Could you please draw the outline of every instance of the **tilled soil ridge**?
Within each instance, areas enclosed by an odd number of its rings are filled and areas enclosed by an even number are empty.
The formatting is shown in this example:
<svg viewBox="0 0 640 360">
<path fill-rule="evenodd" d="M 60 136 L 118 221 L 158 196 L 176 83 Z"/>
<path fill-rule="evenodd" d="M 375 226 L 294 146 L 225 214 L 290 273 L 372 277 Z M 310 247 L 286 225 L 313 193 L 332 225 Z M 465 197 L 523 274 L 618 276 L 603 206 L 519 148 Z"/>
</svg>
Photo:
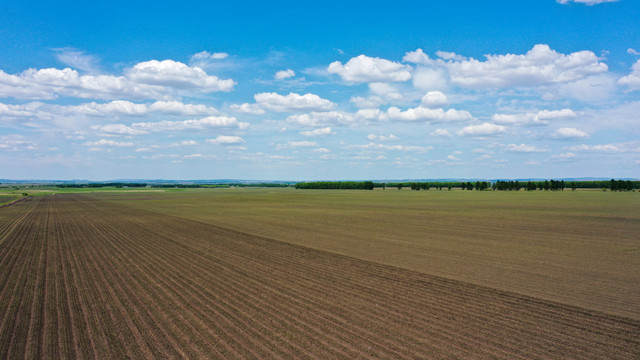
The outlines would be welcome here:
<svg viewBox="0 0 640 360">
<path fill-rule="evenodd" d="M 188 220 L 137 210 L 77 195 L 60 195 L 30 198 L 0 210 L 0 358 L 321 358 L 490 358 L 523 359 L 547 358 L 640 359 L 640 321 L 629 319 L 324 252 Z"/>
</svg>

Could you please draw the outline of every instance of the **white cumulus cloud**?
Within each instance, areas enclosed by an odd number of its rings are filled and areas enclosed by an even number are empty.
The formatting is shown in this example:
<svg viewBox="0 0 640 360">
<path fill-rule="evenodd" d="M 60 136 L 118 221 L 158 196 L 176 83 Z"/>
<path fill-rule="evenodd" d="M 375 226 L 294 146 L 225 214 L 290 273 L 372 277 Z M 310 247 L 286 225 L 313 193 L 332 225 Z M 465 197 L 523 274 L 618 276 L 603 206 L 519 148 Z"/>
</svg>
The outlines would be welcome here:
<svg viewBox="0 0 640 360">
<path fill-rule="evenodd" d="M 447 96 L 443 93 L 439 91 L 429 91 L 421 100 L 421 104 L 429 108 L 442 108 L 448 104 L 448 100 Z"/>
<path fill-rule="evenodd" d="M 433 149 L 433 146 L 422 147 L 424 146 L 406 145 L 388 145 L 371 142 L 364 145 L 351 145 L 351 147 L 356 148 L 366 149 L 395 151 L 412 152 L 417 152 L 421 153 L 426 152 Z"/>
<path fill-rule="evenodd" d="M 149 111 L 156 112 L 173 115 L 189 115 L 193 116 L 198 115 L 213 115 L 218 113 L 217 109 L 201 104 L 185 104 L 181 102 L 177 101 L 156 101 L 149 106 Z"/>
<path fill-rule="evenodd" d="M 329 111 L 327 112 L 315 112 L 291 115 L 292 116 L 287 117 L 286 122 L 295 125 L 309 127 L 318 127 L 332 124 L 341 125 L 349 125 L 355 122 L 356 120 L 352 114 L 335 111 Z"/>
<path fill-rule="evenodd" d="M 368 120 L 374 120 L 379 119 L 382 112 L 378 109 L 374 109 L 361 109 L 356 112 L 356 117 L 361 119 Z"/>
<path fill-rule="evenodd" d="M 382 119 L 405 121 L 418 121 L 441 122 L 448 122 L 469 120 L 473 118 L 471 114 L 464 110 L 449 109 L 445 111 L 443 108 L 436 109 L 432 109 L 420 106 L 414 108 L 410 108 L 404 111 L 396 107 L 389 108 L 385 114 L 381 115 Z"/>
<path fill-rule="evenodd" d="M 574 128 L 559 128 L 551 135 L 552 137 L 560 139 L 582 139 L 589 138 L 589 134 L 581 130 Z"/>
<path fill-rule="evenodd" d="M 499 125 L 488 123 L 483 123 L 483 124 L 467 126 L 458 131 L 457 134 L 463 136 L 489 136 L 501 134 L 506 132 L 506 127 Z"/>
<path fill-rule="evenodd" d="M 283 112 L 298 111 L 327 111 L 335 108 L 336 104 L 315 94 L 309 93 L 302 95 L 295 93 L 290 93 L 287 95 L 281 95 L 277 93 L 268 93 L 266 92 L 253 95 L 257 105 L 264 109 Z"/>
<path fill-rule="evenodd" d="M 235 117 L 217 116 L 211 116 L 207 118 L 178 121 L 169 121 L 165 120 L 158 122 L 140 122 L 131 124 L 132 128 L 144 129 L 152 131 L 169 131 L 192 130 L 200 130 L 208 128 L 227 127 L 236 127 L 242 129 L 246 129 L 250 124 L 243 122 L 238 122 Z"/>
<path fill-rule="evenodd" d="M 264 114 L 266 111 L 257 104 L 254 104 L 245 103 L 241 104 L 232 104 L 230 107 L 233 111 L 241 113 L 256 115 Z"/>
<path fill-rule="evenodd" d="M 536 152 L 547 152 L 551 150 L 544 148 L 539 148 L 531 145 L 527 145 L 522 143 L 518 145 L 516 144 L 508 144 L 505 148 L 506 151 L 513 152 L 533 153 Z"/>
<path fill-rule="evenodd" d="M 231 91 L 236 83 L 231 79 L 223 80 L 213 75 L 209 75 L 201 68 L 196 66 L 192 67 L 180 62 L 169 60 L 157 61 L 159 60 L 152 60 L 137 64 L 126 73 L 127 77 L 138 83 L 154 85 L 167 86 L 182 89 L 195 89 L 206 92 L 225 91 Z"/>
<path fill-rule="evenodd" d="M 613 2 L 617 2 L 619 0 L 556 0 L 557 3 L 565 5 L 571 2 L 580 3 L 590 6 L 603 3 Z"/>
<path fill-rule="evenodd" d="M 92 142 L 85 142 L 84 144 L 85 146 L 100 147 L 106 146 L 111 147 L 129 147 L 134 146 L 134 144 L 130 142 L 120 142 L 113 140 L 104 139 L 100 139 L 100 140 Z"/>
<path fill-rule="evenodd" d="M 138 135 L 147 134 L 148 132 L 144 130 L 132 128 L 123 124 L 110 124 L 102 126 L 93 126 L 92 129 L 97 130 L 103 134 L 114 135 Z"/>
<path fill-rule="evenodd" d="M 148 111 L 147 105 L 143 104 L 139 104 L 124 100 L 116 100 L 108 103 L 98 103 L 94 102 L 71 106 L 61 106 L 51 109 L 55 112 L 71 114 L 79 114 L 96 116 L 115 115 L 124 115 L 137 116 L 146 114 Z"/>
<path fill-rule="evenodd" d="M 315 130 L 308 131 L 304 131 L 300 132 L 301 135 L 311 137 L 322 136 L 334 134 L 332 131 L 331 127 L 324 127 L 326 128 L 313 129 Z"/>
<path fill-rule="evenodd" d="M 294 71 L 290 69 L 286 69 L 286 70 L 277 71 L 274 76 L 276 80 L 282 80 L 296 76 L 295 75 L 295 71 Z"/>
<path fill-rule="evenodd" d="M 628 75 L 619 79 L 618 84 L 626 86 L 631 90 L 640 90 L 640 59 L 633 64 L 632 68 L 632 72 Z"/>
<path fill-rule="evenodd" d="M 369 134 L 366 138 L 372 141 L 386 141 L 399 140 L 399 138 L 393 134 L 385 135 L 381 134 L 377 135 L 373 134 Z"/>
<path fill-rule="evenodd" d="M 442 59 L 447 60 L 465 61 L 467 58 L 461 55 L 457 54 L 453 52 L 442 51 L 438 50 L 440 51 L 436 51 L 436 55 Z"/>
<path fill-rule="evenodd" d="M 209 143 L 219 145 L 232 145 L 241 144 L 245 142 L 245 141 L 242 137 L 236 136 L 232 136 L 220 135 L 213 139 L 207 139 L 206 142 Z"/>
<path fill-rule="evenodd" d="M 560 110 L 542 110 L 535 113 L 505 114 L 494 114 L 492 119 L 495 123 L 503 125 L 547 125 L 550 120 L 576 117 L 576 113 L 570 109 L 562 109 Z"/>
<path fill-rule="evenodd" d="M 215 60 L 228 58 L 229 54 L 228 53 L 220 52 L 209 53 L 208 51 L 202 51 L 191 56 L 191 60 L 194 61 L 213 59 Z"/>
<path fill-rule="evenodd" d="M 308 141 L 304 140 L 306 141 L 290 141 L 285 144 L 277 144 L 276 149 L 278 150 L 290 148 L 307 147 L 318 147 L 318 143 L 315 141 Z"/>
<path fill-rule="evenodd" d="M 410 66 L 380 58 L 363 55 L 358 56 L 350 59 L 346 64 L 336 61 L 330 64 L 327 70 L 330 73 L 339 75 L 344 81 L 356 83 L 375 82 L 402 82 L 411 79 Z"/>
<path fill-rule="evenodd" d="M 435 60 L 431 59 L 422 49 L 419 48 L 414 51 L 406 52 L 404 58 L 403 56 L 403 61 L 423 65 L 432 65 L 436 63 Z"/>
<path fill-rule="evenodd" d="M 588 145 L 583 144 L 575 146 L 565 148 L 571 151 L 601 152 L 610 153 L 615 153 L 624 151 L 619 146 L 612 144 Z"/>
<path fill-rule="evenodd" d="M 204 92 L 231 91 L 236 83 L 231 79 L 222 80 L 215 76 L 209 75 L 199 67 L 190 67 L 185 64 L 171 60 L 158 61 L 152 60 L 146 62 L 142 62 L 125 71 L 124 76 L 110 75 L 80 75 L 78 71 L 70 68 L 60 69 L 53 68 L 39 69 L 28 69 L 18 74 L 8 74 L 0 69 L 0 97 L 10 97 L 24 99 L 55 99 L 61 96 L 81 98 L 110 99 L 163 99 L 185 92 Z"/>
<path fill-rule="evenodd" d="M 194 146 L 199 144 L 194 140 L 184 140 L 182 141 L 176 142 L 169 145 L 169 146 L 174 147 Z"/>
<path fill-rule="evenodd" d="M 503 88 L 521 86 L 536 86 L 570 82 L 582 79 L 588 76 L 608 71 L 607 65 L 601 62 L 596 54 L 590 51 L 581 51 L 568 54 L 562 54 L 552 49 L 546 44 L 537 44 L 525 54 L 486 55 L 486 61 L 480 61 L 472 58 L 468 60 L 447 62 L 446 66 L 449 70 L 452 82 L 457 85 L 472 88 Z"/>
</svg>

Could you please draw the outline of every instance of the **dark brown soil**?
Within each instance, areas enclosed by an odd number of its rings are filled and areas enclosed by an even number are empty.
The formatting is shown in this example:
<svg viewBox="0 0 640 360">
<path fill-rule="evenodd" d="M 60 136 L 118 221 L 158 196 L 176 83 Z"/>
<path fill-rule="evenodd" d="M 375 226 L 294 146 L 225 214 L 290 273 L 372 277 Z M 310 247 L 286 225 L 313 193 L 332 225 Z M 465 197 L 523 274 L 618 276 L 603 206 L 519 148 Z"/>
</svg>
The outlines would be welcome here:
<svg viewBox="0 0 640 360">
<path fill-rule="evenodd" d="M 361 260 L 294 245 L 184 219 L 132 209 L 78 195 L 56 195 L 29 199 L 0 209 L 0 358 L 317 358 L 321 359 L 384 358 L 490 358 L 523 359 L 547 358 L 640 359 L 640 325 L 638 321 Z"/>
</svg>

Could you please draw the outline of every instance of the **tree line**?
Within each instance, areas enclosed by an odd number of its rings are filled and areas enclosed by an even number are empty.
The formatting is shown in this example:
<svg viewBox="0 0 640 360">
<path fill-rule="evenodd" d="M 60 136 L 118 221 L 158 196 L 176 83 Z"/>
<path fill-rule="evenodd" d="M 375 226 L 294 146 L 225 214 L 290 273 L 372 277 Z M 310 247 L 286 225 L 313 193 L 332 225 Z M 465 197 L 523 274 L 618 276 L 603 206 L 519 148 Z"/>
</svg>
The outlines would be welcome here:
<svg viewBox="0 0 640 360">
<path fill-rule="evenodd" d="M 396 188 L 400 190 L 404 188 L 409 188 L 414 191 L 435 189 L 438 190 L 458 188 L 465 190 L 486 191 L 484 190 L 505 191 L 563 191 L 567 188 L 574 190 L 578 188 L 586 189 L 595 188 L 608 189 L 612 191 L 631 191 L 636 189 L 640 189 L 640 181 L 618 180 L 612 179 L 608 181 L 573 181 L 555 180 L 554 179 L 541 181 L 510 181 L 500 180 L 491 182 L 487 181 L 463 182 L 392 182 L 388 183 L 365 181 L 361 182 L 345 181 L 340 181 L 302 182 L 295 185 L 295 189 L 350 189 L 371 190 L 375 188 Z"/>
<path fill-rule="evenodd" d="M 319 181 L 317 182 L 303 182 L 295 184 L 295 189 L 342 189 L 365 190 L 373 190 L 375 186 L 372 181 L 364 181 L 360 182 L 350 181 L 341 181 L 337 182 L 325 181 Z"/>
<path fill-rule="evenodd" d="M 281 183 L 257 183 L 253 184 L 239 183 L 215 184 L 216 183 L 208 184 L 183 184 L 179 183 L 171 184 L 158 184 L 136 183 L 112 182 L 107 183 L 96 183 L 74 184 L 56 184 L 55 187 L 60 188 L 101 188 L 105 187 L 126 188 L 138 188 L 142 187 L 161 188 L 219 188 L 240 187 L 289 187 L 292 185 Z"/>
<path fill-rule="evenodd" d="M 148 185 L 145 183 L 135 183 L 113 182 L 108 183 L 98 183 L 76 184 L 56 184 L 55 187 L 60 188 L 92 188 L 113 187 L 119 188 L 128 187 L 145 187 Z"/>
<path fill-rule="evenodd" d="M 374 187 L 386 189 L 386 187 L 401 189 L 406 187 L 412 190 L 429 190 L 432 188 L 439 190 L 445 189 L 450 190 L 454 188 L 460 188 L 463 190 L 486 190 L 491 186 L 490 182 L 478 181 L 474 183 L 470 182 L 403 182 L 381 183 L 376 183 Z"/>
</svg>

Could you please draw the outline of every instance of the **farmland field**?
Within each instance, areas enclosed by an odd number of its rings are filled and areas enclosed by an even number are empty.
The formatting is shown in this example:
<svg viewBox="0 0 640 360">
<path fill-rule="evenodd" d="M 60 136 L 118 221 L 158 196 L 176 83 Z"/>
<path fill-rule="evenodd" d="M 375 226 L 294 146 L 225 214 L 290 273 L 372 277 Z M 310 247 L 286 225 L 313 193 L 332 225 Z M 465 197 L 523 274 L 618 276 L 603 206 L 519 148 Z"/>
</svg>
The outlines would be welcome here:
<svg viewBox="0 0 640 360">
<path fill-rule="evenodd" d="M 229 190 L 173 192 L 151 196 L 143 194 L 102 194 L 99 198 L 141 209 L 189 219 L 304 246 L 425 273 L 587 308 L 640 320 L 640 193 L 618 193 L 595 191 L 536 192 L 416 191 L 391 189 L 371 191 L 353 191 L 236 189 Z"/>
<path fill-rule="evenodd" d="M 13 200 L 18 198 L 18 196 L 10 195 L 1 195 L 0 193 L 0 205 L 6 203 L 10 202 Z"/>
<path fill-rule="evenodd" d="M 548 193 L 527 199 L 521 194 L 374 192 L 298 192 L 291 190 L 219 190 L 157 193 L 60 194 L 32 197 L 0 210 L 0 358 L 385 358 L 620 358 L 637 359 L 640 355 L 640 322 L 637 317 L 638 263 L 638 197 L 634 194 L 557 194 L 562 201 L 550 200 Z M 573 281 L 574 294 L 582 294 L 592 306 L 580 306 L 580 300 L 563 298 L 558 289 Z M 526 266 L 535 266 L 522 277 L 529 280 L 521 289 L 513 284 Z M 544 298 L 525 294 L 539 284 Z M 614 303 L 598 309 L 593 299 Z M 467 246 L 470 253 L 464 256 L 470 267 L 465 267 L 461 251 Z M 607 295 L 599 286 L 621 291 Z M 475 277 L 466 273 L 491 268 Z M 443 272 L 431 269 L 450 262 Z M 504 279 L 490 282 L 489 274 Z M 533 215 L 538 215 L 525 224 L 520 221 Z M 435 266 L 426 264 L 444 256 Z M 580 265 L 584 261 L 594 261 L 593 266 Z M 443 242 L 452 244 L 445 252 Z"/>
</svg>

